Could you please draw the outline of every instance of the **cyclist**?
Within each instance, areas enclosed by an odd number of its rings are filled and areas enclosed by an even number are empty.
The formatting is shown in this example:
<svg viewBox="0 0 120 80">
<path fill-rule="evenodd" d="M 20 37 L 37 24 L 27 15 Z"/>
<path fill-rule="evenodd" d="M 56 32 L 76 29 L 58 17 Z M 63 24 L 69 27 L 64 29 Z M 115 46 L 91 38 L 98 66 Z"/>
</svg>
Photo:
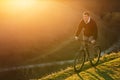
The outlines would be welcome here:
<svg viewBox="0 0 120 80">
<path fill-rule="evenodd" d="M 84 37 L 83 35 L 83 40 L 86 40 L 94 44 L 96 41 L 98 33 L 96 22 L 91 18 L 89 12 L 85 11 L 86 12 L 83 12 L 82 18 L 78 27 L 77 31 L 75 35 L 75 39 L 78 40 L 79 38 L 79 36 L 82 30 Z"/>
</svg>

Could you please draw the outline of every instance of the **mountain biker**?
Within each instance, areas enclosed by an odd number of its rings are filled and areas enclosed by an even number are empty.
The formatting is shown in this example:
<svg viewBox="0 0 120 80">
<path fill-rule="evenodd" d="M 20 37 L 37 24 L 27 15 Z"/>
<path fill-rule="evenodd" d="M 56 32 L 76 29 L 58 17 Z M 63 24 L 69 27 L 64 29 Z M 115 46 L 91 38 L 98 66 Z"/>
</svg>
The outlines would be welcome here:
<svg viewBox="0 0 120 80">
<path fill-rule="evenodd" d="M 86 40 L 94 44 L 96 41 L 98 33 L 96 22 L 91 18 L 89 12 L 85 11 L 86 12 L 83 12 L 82 18 L 78 27 L 77 31 L 75 35 L 75 39 L 78 40 L 79 38 L 80 33 L 83 31 L 83 36 L 84 34 L 83 39 L 84 40 Z"/>
</svg>

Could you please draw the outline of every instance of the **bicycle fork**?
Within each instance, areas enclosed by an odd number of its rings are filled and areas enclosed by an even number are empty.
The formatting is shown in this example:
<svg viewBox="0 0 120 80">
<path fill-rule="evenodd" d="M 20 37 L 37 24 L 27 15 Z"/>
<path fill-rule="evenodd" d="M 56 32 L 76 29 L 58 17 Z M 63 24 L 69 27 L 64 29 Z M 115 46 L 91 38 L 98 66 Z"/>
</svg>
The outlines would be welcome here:
<svg viewBox="0 0 120 80">
<path fill-rule="evenodd" d="M 89 52 L 87 47 L 83 49 L 85 50 L 85 59 L 86 61 L 90 61 L 91 60 Z"/>
</svg>

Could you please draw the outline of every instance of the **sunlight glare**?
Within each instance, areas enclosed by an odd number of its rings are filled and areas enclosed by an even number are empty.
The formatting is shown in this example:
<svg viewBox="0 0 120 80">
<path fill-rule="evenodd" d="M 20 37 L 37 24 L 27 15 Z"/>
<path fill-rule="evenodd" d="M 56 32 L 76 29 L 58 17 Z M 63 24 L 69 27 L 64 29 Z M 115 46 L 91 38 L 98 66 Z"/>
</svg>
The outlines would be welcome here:
<svg viewBox="0 0 120 80">
<path fill-rule="evenodd" d="M 9 0 L 6 1 L 7 5 L 13 6 L 17 8 L 28 8 L 32 6 L 34 6 L 37 1 L 35 0 L 10 0 L 8 1 Z"/>
</svg>

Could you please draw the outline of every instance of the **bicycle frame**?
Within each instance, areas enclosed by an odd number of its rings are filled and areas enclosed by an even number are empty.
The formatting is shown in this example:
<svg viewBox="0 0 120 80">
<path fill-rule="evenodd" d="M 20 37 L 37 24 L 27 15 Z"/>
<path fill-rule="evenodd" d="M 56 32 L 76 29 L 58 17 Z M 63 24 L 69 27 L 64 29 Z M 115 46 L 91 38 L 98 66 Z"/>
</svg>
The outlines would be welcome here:
<svg viewBox="0 0 120 80">
<path fill-rule="evenodd" d="M 91 40 L 87 39 L 85 39 L 84 34 L 81 40 L 81 38 L 78 38 L 78 40 L 81 44 L 81 46 L 78 53 L 77 54 L 75 58 L 74 64 L 74 68 L 75 72 L 80 72 L 81 71 L 83 67 L 85 62 L 88 61 L 90 61 L 90 63 L 92 66 L 96 66 L 96 65 L 99 61 L 101 50 L 99 46 L 95 44 L 98 44 L 95 42 L 96 43 L 91 43 Z M 95 55 L 94 54 L 97 54 L 97 58 L 95 60 Z M 93 53 L 94 49 L 95 51 L 99 51 L 100 52 L 95 52 Z M 77 67 L 77 62 L 79 65 L 78 69 Z M 81 64 L 78 63 L 81 61 Z M 81 58 L 79 57 L 77 56 L 81 56 Z M 91 54 L 92 52 L 93 54 Z M 82 53 L 82 57 L 81 55 Z"/>
<path fill-rule="evenodd" d="M 84 48 L 82 48 L 85 52 L 85 59 L 88 60 L 89 59 L 90 61 L 90 54 L 88 49 L 90 45 L 91 45 L 93 44 L 88 41 L 83 40 L 81 41 L 82 43 L 82 47 Z"/>
<path fill-rule="evenodd" d="M 82 36 L 82 39 L 79 38 L 78 40 L 82 43 L 82 46 L 85 51 L 88 51 L 88 49 L 87 49 L 89 45 L 93 44 L 89 41 L 87 40 L 85 40 L 84 29 L 84 27 L 81 32 Z"/>
</svg>

